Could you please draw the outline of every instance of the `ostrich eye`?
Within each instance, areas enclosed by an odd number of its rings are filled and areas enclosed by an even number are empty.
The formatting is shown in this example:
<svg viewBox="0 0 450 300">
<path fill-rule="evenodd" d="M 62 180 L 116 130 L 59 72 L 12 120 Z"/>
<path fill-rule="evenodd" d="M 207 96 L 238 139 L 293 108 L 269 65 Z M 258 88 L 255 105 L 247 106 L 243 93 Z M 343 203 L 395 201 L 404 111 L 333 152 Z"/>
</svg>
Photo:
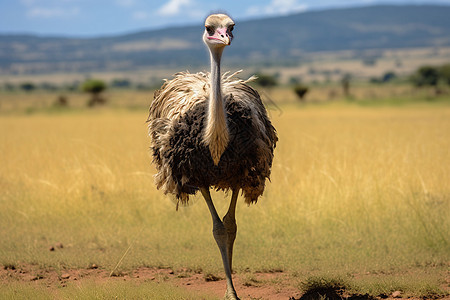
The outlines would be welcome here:
<svg viewBox="0 0 450 300">
<path fill-rule="evenodd" d="M 229 31 L 232 32 L 234 28 L 234 25 L 230 25 L 232 26 L 229 26 Z"/>
<path fill-rule="evenodd" d="M 213 28 L 210 26 L 205 26 L 206 30 L 207 31 L 209 35 L 213 35 L 214 33 L 214 28 Z"/>
</svg>

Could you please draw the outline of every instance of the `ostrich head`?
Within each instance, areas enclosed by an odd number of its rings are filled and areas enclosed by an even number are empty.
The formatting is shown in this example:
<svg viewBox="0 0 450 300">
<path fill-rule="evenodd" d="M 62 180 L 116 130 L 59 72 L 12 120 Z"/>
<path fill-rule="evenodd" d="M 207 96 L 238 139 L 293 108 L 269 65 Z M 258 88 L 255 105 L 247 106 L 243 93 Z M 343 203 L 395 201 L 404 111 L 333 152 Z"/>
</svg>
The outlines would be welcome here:
<svg viewBox="0 0 450 300">
<path fill-rule="evenodd" d="M 219 50 L 223 50 L 224 47 L 230 44 L 233 37 L 232 31 L 235 24 L 233 20 L 228 16 L 224 14 L 211 14 L 205 21 L 205 31 L 203 35 L 203 41 L 212 51 L 216 49 Z"/>
</svg>

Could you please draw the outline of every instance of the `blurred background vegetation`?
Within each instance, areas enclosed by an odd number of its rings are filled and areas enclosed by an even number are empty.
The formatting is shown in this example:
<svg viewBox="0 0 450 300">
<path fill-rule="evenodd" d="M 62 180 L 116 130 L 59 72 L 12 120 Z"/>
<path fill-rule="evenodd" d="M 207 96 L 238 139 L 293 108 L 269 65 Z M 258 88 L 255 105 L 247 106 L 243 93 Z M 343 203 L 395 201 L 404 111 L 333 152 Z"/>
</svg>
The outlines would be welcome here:
<svg viewBox="0 0 450 300">
<path fill-rule="evenodd" d="M 237 20 L 238 25 L 232 46 L 226 49 L 223 70 L 244 70 L 240 77 L 249 77 L 255 73 L 259 77 L 253 84 L 261 88 L 262 94 L 276 102 L 321 103 L 340 99 L 366 102 L 389 98 L 406 98 L 422 93 L 428 100 L 448 94 L 450 66 L 450 7 L 445 5 L 375 5 L 368 6 L 310 11 L 282 16 L 243 21 Z M 152 91 L 161 86 L 164 78 L 170 78 L 172 74 L 187 69 L 191 72 L 209 70 L 207 52 L 200 38 L 202 28 L 201 24 L 184 26 L 182 31 L 177 27 L 93 38 L 51 37 L 32 35 L 10 35 L 0 34 L 0 92 L 3 98 L 8 98 L 10 93 L 22 93 L 28 96 L 33 93 L 48 93 L 47 99 L 34 102 L 38 109 L 44 102 L 67 107 L 80 107 L 80 93 L 87 93 L 82 104 L 90 107 L 107 104 L 115 105 L 113 94 L 128 91 L 135 91 L 138 98 L 146 92 L 149 96 L 140 106 L 148 105 L 151 100 Z M 0 112 L 8 111 L 10 104 L 0 103 Z M 96 92 L 88 85 L 94 83 L 102 88 Z M 135 108 L 137 103 L 132 101 L 128 105 Z"/>
</svg>

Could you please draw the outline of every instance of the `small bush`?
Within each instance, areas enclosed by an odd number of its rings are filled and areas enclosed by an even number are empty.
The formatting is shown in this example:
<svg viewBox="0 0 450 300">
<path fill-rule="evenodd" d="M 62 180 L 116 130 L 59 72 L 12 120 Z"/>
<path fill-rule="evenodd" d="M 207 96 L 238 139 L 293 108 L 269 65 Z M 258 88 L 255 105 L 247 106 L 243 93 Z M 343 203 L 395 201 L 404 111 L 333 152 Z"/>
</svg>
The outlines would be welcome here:
<svg viewBox="0 0 450 300">
<path fill-rule="evenodd" d="M 87 79 L 81 86 L 81 90 L 84 92 L 95 94 L 99 94 L 100 93 L 106 89 L 106 85 L 102 80 L 92 79 Z"/>
<path fill-rule="evenodd" d="M 36 88 L 35 84 L 34 84 L 30 82 L 26 82 L 21 84 L 20 83 L 20 88 L 25 91 L 28 92 L 30 92 L 36 89 Z"/>
<path fill-rule="evenodd" d="M 343 299 L 342 295 L 343 295 L 346 289 L 348 289 L 348 284 L 341 278 L 332 278 L 317 276 L 313 276 L 308 278 L 300 284 L 301 289 L 305 292 L 301 299 L 334 299 Z"/>
<path fill-rule="evenodd" d="M 264 74 L 257 74 L 257 79 L 255 79 L 254 83 L 263 87 L 267 87 L 268 88 L 278 85 L 278 82 L 275 76 Z"/>
<path fill-rule="evenodd" d="M 87 79 L 81 86 L 81 90 L 84 92 L 90 93 L 92 96 L 90 100 L 89 100 L 87 104 L 90 108 L 91 107 L 98 105 L 105 104 L 106 100 L 100 95 L 106 88 L 106 84 L 101 80 L 93 79 Z"/>
<path fill-rule="evenodd" d="M 303 101 L 305 96 L 309 90 L 310 89 L 306 86 L 299 84 L 295 86 L 294 87 L 294 91 L 301 101 Z"/>
<path fill-rule="evenodd" d="M 430 66 L 422 66 L 412 75 L 411 80 L 414 85 L 418 87 L 429 86 L 437 86 L 439 79 L 439 72 L 438 68 Z"/>
</svg>

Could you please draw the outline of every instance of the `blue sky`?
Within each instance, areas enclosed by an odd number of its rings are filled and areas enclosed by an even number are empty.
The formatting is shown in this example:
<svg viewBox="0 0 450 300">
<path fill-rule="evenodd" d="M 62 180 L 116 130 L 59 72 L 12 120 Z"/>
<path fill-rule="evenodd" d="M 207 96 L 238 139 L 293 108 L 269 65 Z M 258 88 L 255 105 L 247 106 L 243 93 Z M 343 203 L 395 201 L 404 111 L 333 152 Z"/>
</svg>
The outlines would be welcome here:
<svg viewBox="0 0 450 300">
<path fill-rule="evenodd" d="M 281 15 L 295 12 L 335 7 L 378 4 L 382 3 L 399 4 L 445 4 L 450 5 L 450 0 L 345 0 L 219 0 L 78 0 L 0 0 L 0 34 L 9 33 L 33 33 L 43 35 L 58 35 L 88 37 L 133 32 L 141 30 L 201 23 L 209 12 L 219 10 L 228 12 L 235 20 L 241 20 L 273 15 Z"/>
</svg>

